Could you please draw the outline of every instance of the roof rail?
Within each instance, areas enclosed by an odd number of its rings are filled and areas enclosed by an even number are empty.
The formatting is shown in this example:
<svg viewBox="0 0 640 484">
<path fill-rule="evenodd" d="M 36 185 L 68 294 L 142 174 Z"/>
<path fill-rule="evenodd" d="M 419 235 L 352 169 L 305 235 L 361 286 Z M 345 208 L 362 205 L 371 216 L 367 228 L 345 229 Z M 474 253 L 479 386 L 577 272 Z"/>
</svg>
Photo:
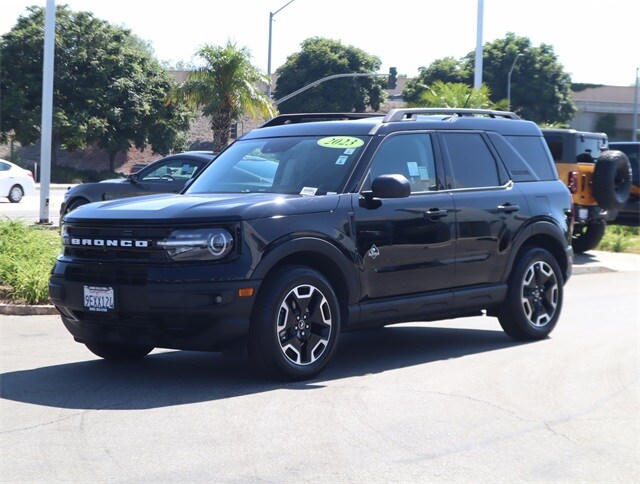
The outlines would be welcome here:
<svg viewBox="0 0 640 484">
<path fill-rule="evenodd" d="M 441 114 L 445 114 L 459 117 L 466 116 L 482 115 L 494 118 L 501 118 L 518 120 L 522 118 L 512 112 L 480 109 L 460 108 L 403 108 L 390 110 L 386 115 L 383 122 L 394 122 L 406 120 L 415 120 L 417 115 L 422 114 L 434 115 Z"/>
<path fill-rule="evenodd" d="M 277 116 L 264 123 L 261 127 L 266 127 L 317 121 L 355 120 L 372 117 L 380 117 L 384 114 L 374 113 L 297 113 L 293 114 L 285 114 Z"/>
</svg>

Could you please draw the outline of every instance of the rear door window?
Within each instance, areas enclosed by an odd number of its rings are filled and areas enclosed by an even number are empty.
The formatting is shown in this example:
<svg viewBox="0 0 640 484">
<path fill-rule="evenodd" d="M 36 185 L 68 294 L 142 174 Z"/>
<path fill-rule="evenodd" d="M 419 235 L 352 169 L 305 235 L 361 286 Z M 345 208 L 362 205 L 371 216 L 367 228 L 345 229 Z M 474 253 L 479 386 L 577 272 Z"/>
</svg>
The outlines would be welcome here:
<svg viewBox="0 0 640 484">
<path fill-rule="evenodd" d="M 501 185 L 495 159 L 480 133 L 442 133 L 441 137 L 451 165 L 453 179 L 451 188 L 462 189 L 468 188 L 493 187 Z"/>
</svg>

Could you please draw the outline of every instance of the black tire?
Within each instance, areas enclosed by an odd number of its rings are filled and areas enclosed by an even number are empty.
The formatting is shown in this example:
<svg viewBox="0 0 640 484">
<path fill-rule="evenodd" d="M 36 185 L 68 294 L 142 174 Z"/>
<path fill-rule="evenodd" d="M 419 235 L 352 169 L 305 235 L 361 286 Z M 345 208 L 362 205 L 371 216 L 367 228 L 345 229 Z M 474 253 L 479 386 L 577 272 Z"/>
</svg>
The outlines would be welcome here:
<svg viewBox="0 0 640 484">
<path fill-rule="evenodd" d="M 311 378 L 320 373 L 328 363 L 336 350 L 341 324 L 340 308 L 337 297 L 331 285 L 323 275 L 311 268 L 299 266 L 286 266 L 277 269 L 265 280 L 252 314 L 252 318 L 248 338 L 248 349 L 250 357 L 258 368 L 269 376 L 279 379 L 300 380 Z"/>
<path fill-rule="evenodd" d="M 8 198 L 11 203 L 17 203 L 21 201 L 24 195 L 24 191 L 22 187 L 19 185 L 15 185 L 11 187 L 11 188 L 8 195 Z"/>
<path fill-rule="evenodd" d="M 67 206 L 67 207 L 65 211 L 65 215 L 76 209 L 81 206 L 89 203 L 89 200 L 88 200 L 84 198 L 78 198 L 74 200 Z"/>
<path fill-rule="evenodd" d="M 582 253 L 596 248 L 604 236 L 606 229 L 606 223 L 603 221 L 597 221 L 586 224 L 582 224 L 574 227 L 572 238 L 572 246 L 575 253 Z"/>
<path fill-rule="evenodd" d="M 597 160 L 594 171 L 592 187 L 594 196 L 600 207 L 606 210 L 619 210 L 625 207 L 630 193 L 632 182 L 632 171 L 630 162 L 628 158 L 623 152 L 615 150 L 607 150 Z"/>
<path fill-rule="evenodd" d="M 121 361 L 141 359 L 150 353 L 154 349 L 152 346 L 138 345 L 130 345 L 106 342 L 95 342 L 91 343 L 85 343 L 85 345 L 91 352 L 100 357 L 109 360 Z"/>
<path fill-rule="evenodd" d="M 544 338 L 552 331 L 556 324 L 560 314 L 563 300 L 563 278 L 558 264 L 554 257 L 545 249 L 537 248 L 530 248 L 523 251 L 512 272 L 506 299 L 498 316 L 500 324 L 505 332 L 512 338 L 520 340 L 536 340 Z"/>
</svg>

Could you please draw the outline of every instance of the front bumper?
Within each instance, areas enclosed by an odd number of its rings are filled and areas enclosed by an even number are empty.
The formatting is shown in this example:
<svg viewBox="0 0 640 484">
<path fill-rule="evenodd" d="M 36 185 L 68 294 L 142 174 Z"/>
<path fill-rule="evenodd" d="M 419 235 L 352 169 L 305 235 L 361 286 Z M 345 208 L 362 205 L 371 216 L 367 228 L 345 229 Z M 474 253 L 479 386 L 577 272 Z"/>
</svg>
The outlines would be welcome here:
<svg viewBox="0 0 640 484">
<path fill-rule="evenodd" d="M 210 351 L 222 350 L 245 336 L 248 332 L 250 316 L 261 280 L 215 282 L 151 281 L 137 281 L 133 284 L 109 283 L 100 284 L 66 280 L 63 274 L 56 274 L 55 268 L 49 283 L 50 298 L 60 313 L 65 326 L 78 342 L 109 342 L 144 345 L 163 348 Z M 84 305 L 84 285 L 113 287 L 115 307 L 107 312 L 88 311 Z M 240 297 L 239 289 L 253 289 L 253 296 Z"/>
</svg>

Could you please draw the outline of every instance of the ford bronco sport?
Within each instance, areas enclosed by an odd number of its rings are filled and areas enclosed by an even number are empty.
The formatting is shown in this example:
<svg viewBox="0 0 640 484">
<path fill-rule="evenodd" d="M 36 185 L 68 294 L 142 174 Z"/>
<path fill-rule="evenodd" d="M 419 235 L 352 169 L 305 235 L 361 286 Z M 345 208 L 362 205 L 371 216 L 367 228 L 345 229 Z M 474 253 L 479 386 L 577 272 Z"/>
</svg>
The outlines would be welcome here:
<svg viewBox="0 0 640 484">
<path fill-rule="evenodd" d="M 64 248 L 52 271 L 49 288 L 51 298 L 71 335 L 95 354 L 106 359 L 135 359 L 147 355 L 154 347 L 214 351 L 245 341 L 256 366 L 274 378 L 303 379 L 315 376 L 330 362 L 342 331 L 413 321 L 426 321 L 485 314 L 496 317 L 506 334 L 519 340 L 536 340 L 546 337 L 557 323 L 563 302 L 563 287 L 572 271 L 572 216 L 570 192 L 559 178 L 539 127 L 510 113 L 486 110 L 417 108 L 394 110 L 385 115 L 325 114 L 279 116 L 231 144 L 178 195 L 165 194 L 87 204 L 65 215 L 62 226 Z"/>
<path fill-rule="evenodd" d="M 543 129 L 543 134 L 548 144 L 561 180 L 566 183 L 572 194 L 574 210 L 574 227 L 572 243 L 575 252 L 580 253 L 596 248 L 604 235 L 607 221 L 614 221 L 619 210 L 623 209 L 629 197 L 631 185 L 631 166 L 625 154 L 619 151 L 609 150 L 607 134 L 603 133 L 582 132 L 571 129 Z"/>
</svg>

